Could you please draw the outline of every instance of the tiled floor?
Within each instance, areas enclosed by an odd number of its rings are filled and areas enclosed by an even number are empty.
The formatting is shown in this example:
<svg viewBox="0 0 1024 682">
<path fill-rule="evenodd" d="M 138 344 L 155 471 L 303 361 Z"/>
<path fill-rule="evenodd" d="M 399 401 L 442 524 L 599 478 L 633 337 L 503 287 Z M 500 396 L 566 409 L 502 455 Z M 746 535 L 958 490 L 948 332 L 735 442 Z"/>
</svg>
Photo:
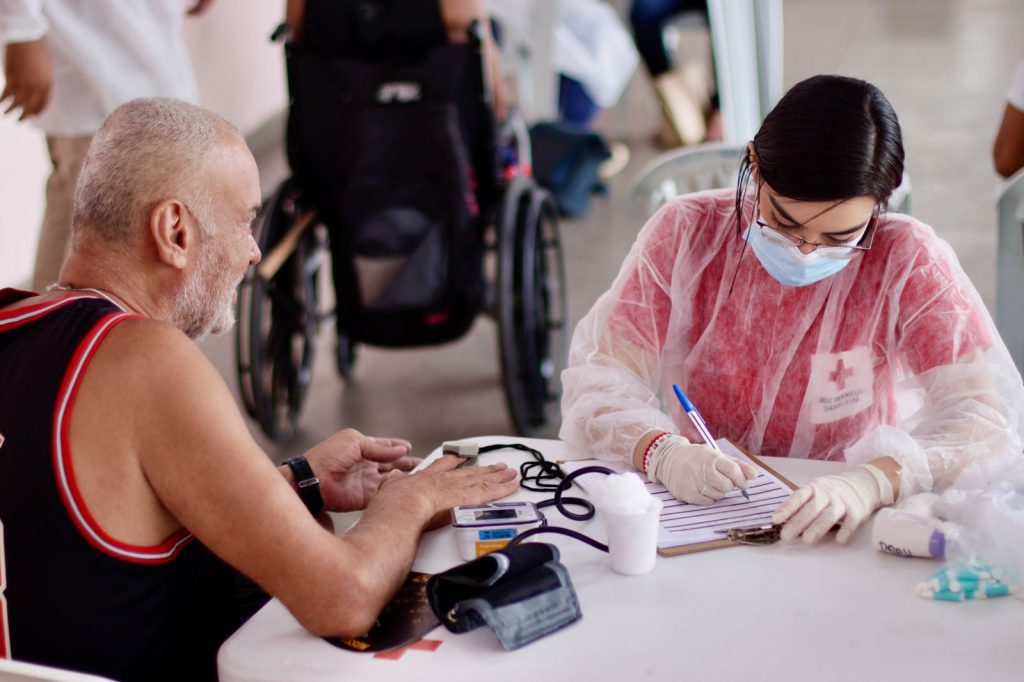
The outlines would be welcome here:
<svg viewBox="0 0 1024 682">
<path fill-rule="evenodd" d="M 901 118 L 913 188 L 913 211 L 953 245 L 966 270 L 990 306 L 994 298 L 995 228 L 994 199 L 998 180 L 991 168 L 990 148 L 1015 60 L 1024 55 L 1024 4 L 1019 0 L 785 0 L 785 79 L 787 86 L 815 73 L 839 73 L 864 78 L 882 87 Z M 335 374 L 329 331 L 324 338 L 299 436 L 289 446 L 273 446 L 252 429 L 274 459 L 302 450 L 337 429 L 350 426 L 372 434 L 410 438 L 417 454 L 424 454 L 444 440 L 474 435 L 511 433 L 504 406 L 497 358 L 495 324 L 482 317 L 467 337 L 447 346 L 411 351 L 361 350 L 353 381 L 347 385 Z M 625 204 L 631 173 L 656 152 L 650 143 L 656 116 L 648 85 L 639 76 L 626 95 L 624 108 L 607 114 L 600 127 L 631 145 L 634 156 L 626 172 L 614 180 L 608 200 L 599 200 L 587 219 L 563 223 L 572 321 L 580 318 L 613 278 L 640 225 L 640 218 Z M 232 337 L 208 340 L 204 348 L 232 387 L 236 386 Z M 284 172 L 280 154 L 260 160 L 267 187 Z"/>
</svg>

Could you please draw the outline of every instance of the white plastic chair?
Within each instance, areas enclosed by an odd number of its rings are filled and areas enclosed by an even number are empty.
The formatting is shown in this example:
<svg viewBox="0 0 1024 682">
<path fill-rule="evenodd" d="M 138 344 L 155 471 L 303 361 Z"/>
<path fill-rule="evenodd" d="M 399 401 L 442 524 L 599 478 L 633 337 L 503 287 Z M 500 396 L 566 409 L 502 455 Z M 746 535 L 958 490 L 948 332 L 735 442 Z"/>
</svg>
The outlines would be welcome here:
<svg viewBox="0 0 1024 682">
<path fill-rule="evenodd" d="M 653 215 L 661 206 L 676 196 L 703 190 L 735 186 L 744 146 L 721 143 L 715 143 L 678 149 L 661 154 L 644 165 L 634 176 L 630 200 L 642 209 L 646 217 Z"/>
<path fill-rule="evenodd" d="M 6 659 L 0 659 L 0 682 L 114 682 L 108 678 L 45 666 Z"/>
<path fill-rule="evenodd" d="M 1010 178 L 1004 186 L 997 203 L 998 215 L 998 241 L 996 307 L 996 325 L 1018 368 L 1024 371 L 1024 169 Z"/>
<path fill-rule="evenodd" d="M 677 149 L 657 156 L 640 169 L 634 177 L 630 200 L 649 217 L 668 201 L 678 195 L 716 188 L 734 187 L 737 182 L 739 168 L 746 145 L 736 145 L 724 143 L 715 143 Z M 900 186 L 895 189 L 889 201 L 889 211 L 909 214 L 911 209 L 911 184 L 909 176 L 905 172 Z"/>
</svg>

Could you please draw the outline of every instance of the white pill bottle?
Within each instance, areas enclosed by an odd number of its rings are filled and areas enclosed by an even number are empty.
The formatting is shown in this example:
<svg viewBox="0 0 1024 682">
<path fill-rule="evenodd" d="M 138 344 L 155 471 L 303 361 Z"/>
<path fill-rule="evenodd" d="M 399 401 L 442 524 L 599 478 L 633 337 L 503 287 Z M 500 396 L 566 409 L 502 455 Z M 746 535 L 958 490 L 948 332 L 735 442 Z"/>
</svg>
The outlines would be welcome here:
<svg viewBox="0 0 1024 682">
<path fill-rule="evenodd" d="M 946 524 L 935 515 L 935 504 L 940 500 L 939 496 L 929 493 L 912 496 L 898 508 L 885 508 L 877 512 L 872 529 L 872 543 L 878 551 L 905 557 L 916 557 L 940 559 L 945 558 L 947 547 L 947 538 L 944 529 Z"/>
</svg>

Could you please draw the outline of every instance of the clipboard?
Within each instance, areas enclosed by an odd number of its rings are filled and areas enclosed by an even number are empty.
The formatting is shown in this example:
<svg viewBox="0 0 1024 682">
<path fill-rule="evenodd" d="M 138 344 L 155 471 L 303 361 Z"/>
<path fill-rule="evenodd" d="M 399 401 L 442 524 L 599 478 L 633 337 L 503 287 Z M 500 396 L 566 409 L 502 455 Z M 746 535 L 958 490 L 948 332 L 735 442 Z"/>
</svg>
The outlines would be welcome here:
<svg viewBox="0 0 1024 682">
<path fill-rule="evenodd" d="M 676 556 L 743 545 L 740 543 L 726 538 L 722 539 L 664 548 L 658 548 L 658 554 L 665 557 Z M 792 493 L 797 487 L 787 478 L 778 473 L 775 469 L 767 465 L 758 457 L 750 453 L 745 448 L 732 444 L 741 451 L 759 467 L 772 474 L 782 483 L 789 488 Z"/>
<path fill-rule="evenodd" d="M 734 546 L 742 545 L 743 543 L 728 539 L 724 538 L 666 547 L 658 547 L 658 554 L 662 556 L 675 556 Z M 730 446 L 747 457 L 757 466 L 776 478 L 781 485 L 787 488 L 791 493 L 797 487 L 788 479 L 766 464 L 758 457 L 750 453 L 746 449 L 722 438 Z M 564 466 L 569 463 L 563 460 L 556 462 L 564 473 L 571 471 Z M 575 484 L 586 490 L 584 485 L 576 479 Z M 601 463 L 608 465 L 607 461 Z"/>
</svg>

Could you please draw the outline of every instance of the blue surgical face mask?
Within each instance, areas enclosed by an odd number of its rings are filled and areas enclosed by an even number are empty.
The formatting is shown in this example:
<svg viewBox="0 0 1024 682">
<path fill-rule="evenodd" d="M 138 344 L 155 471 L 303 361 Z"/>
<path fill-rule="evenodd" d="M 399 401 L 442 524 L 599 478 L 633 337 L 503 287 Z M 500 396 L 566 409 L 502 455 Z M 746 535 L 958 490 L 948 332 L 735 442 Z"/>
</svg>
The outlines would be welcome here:
<svg viewBox="0 0 1024 682">
<path fill-rule="evenodd" d="M 760 263 L 771 276 L 785 286 L 798 287 L 813 284 L 837 273 L 849 264 L 850 260 L 824 257 L 817 251 L 805 254 L 796 249 L 777 244 L 765 238 L 759 225 L 752 222 L 744 236 Z"/>
</svg>

